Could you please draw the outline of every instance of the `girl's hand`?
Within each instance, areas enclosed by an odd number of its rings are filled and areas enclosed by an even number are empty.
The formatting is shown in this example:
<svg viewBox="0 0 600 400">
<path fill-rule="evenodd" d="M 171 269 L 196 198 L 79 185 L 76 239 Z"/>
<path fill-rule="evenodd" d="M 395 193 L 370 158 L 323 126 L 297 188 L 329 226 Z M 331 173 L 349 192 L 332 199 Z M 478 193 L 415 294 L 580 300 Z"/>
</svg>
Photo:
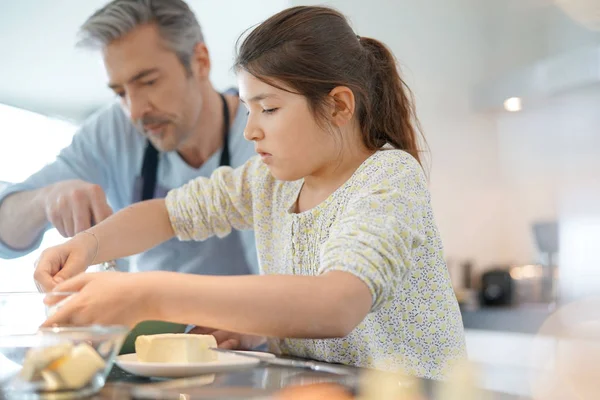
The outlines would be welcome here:
<svg viewBox="0 0 600 400">
<path fill-rule="evenodd" d="M 148 274 L 137 274 L 117 272 L 102 272 L 100 273 L 84 273 L 65 281 L 54 288 L 54 292 L 79 292 L 71 296 L 42 326 L 49 327 L 56 325 L 69 325 L 82 326 L 95 324 L 110 325 L 125 325 L 131 328 L 141 321 L 152 319 L 154 307 L 149 299 L 152 289 L 148 279 Z M 49 305 L 60 300 L 48 297 L 45 303 Z"/>
</svg>

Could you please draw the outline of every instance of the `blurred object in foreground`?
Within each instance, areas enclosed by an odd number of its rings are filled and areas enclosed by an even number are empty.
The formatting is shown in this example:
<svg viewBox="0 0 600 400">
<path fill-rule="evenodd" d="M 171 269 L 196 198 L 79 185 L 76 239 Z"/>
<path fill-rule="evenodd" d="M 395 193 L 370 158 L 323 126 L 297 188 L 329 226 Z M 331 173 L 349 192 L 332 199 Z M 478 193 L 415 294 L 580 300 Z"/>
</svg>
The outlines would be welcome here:
<svg viewBox="0 0 600 400">
<path fill-rule="evenodd" d="M 561 308 L 549 317 L 540 330 L 539 337 L 553 337 L 556 341 L 555 351 L 552 355 L 534 348 L 533 357 L 547 366 L 546 370 L 532 374 L 532 393 L 535 400 L 550 400 L 569 399 L 588 400 L 597 399 L 600 392 L 600 370 L 597 366 L 600 355 L 600 296 L 595 296 L 571 303 Z"/>
</svg>

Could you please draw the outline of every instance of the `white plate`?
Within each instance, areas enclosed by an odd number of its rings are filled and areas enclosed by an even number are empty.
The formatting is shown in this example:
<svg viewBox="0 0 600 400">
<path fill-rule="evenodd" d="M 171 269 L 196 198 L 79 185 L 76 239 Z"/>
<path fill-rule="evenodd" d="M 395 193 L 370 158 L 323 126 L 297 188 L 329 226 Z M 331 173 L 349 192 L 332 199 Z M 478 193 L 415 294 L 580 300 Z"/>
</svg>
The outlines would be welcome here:
<svg viewBox="0 0 600 400">
<path fill-rule="evenodd" d="M 218 353 L 218 361 L 195 363 L 157 363 L 139 362 L 135 353 L 118 356 L 115 362 L 119 367 L 128 372 L 137 375 L 147 377 L 180 378 L 225 371 L 258 365 L 261 360 L 234 354 Z M 258 352 L 246 352 L 252 354 L 256 354 L 266 358 L 273 358 L 274 354 Z"/>
</svg>

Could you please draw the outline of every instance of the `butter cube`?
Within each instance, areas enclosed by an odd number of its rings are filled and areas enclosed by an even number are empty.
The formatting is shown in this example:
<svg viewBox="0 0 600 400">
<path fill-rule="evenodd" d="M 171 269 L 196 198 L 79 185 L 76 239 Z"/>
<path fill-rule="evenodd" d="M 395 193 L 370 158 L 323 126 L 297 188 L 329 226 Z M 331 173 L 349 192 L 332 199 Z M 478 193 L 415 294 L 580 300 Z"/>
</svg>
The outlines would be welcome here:
<svg viewBox="0 0 600 400">
<path fill-rule="evenodd" d="M 65 384 L 56 373 L 48 370 L 41 370 L 41 376 L 45 384 L 44 391 L 56 391 L 60 390 L 67 389 Z"/>
<path fill-rule="evenodd" d="M 73 347 L 72 343 L 64 343 L 53 346 L 36 349 L 30 349 L 27 353 L 20 373 L 21 379 L 28 381 L 33 381 L 40 378 L 40 371 L 56 360 L 67 355 L 72 351 Z"/>
<path fill-rule="evenodd" d="M 81 388 L 90 382 L 96 373 L 104 368 L 106 364 L 96 351 L 92 347 L 85 343 L 81 343 L 73 348 L 70 354 L 59 359 L 50 364 L 42 373 L 42 375 L 47 385 L 51 390 L 62 389 L 77 389 Z"/>
<path fill-rule="evenodd" d="M 135 347 L 138 361 L 143 362 L 170 363 L 183 363 L 206 362 L 216 361 L 218 358 L 218 354 L 209 348 L 217 347 L 216 339 L 211 335 L 179 334 L 158 334 L 156 335 L 141 335 L 136 338 Z"/>
</svg>

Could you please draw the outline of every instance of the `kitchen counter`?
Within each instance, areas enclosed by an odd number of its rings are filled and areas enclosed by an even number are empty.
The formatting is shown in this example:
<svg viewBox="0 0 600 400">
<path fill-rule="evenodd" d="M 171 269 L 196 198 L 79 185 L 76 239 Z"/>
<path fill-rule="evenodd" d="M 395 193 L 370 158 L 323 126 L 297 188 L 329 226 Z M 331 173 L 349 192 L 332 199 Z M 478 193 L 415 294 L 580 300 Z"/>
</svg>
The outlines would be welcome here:
<svg viewBox="0 0 600 400">
<path fill-rule="evenodd" d="M 327 382 L 336 382 L 351 388 L 356 388 L 359 369 L 351 369 L 353 374 L 346 376 L 341 376 L 295 368 L 264 366 L 256 367 L 180 380 L 154 380 L 133 376 L 117 367 L 113 368 L 106 385 L 100 393 L 92 398 L 93 400 L 122 399 L 183 399 L 187 400 L 202 399 L 265 399 L 282 388 L 294 385 Z M 488 400 L 515 400 L 523 398 L 497 392 L 485 391 Z M 435 400 L 434 389 L 436 382 L 427 380 L 422 380 L 426 400 Z"/>
<path fill-rule="evenodd" d="M 538 332 L 542 324 L 550 315 L 552 311 L 548 305 L 525 305 L 513 307 L 484 307 L 474 310 L 465 310 L 461 309 L 462 316 L 465 329 L 472 329 L 502 331 L 510 332 L 534 334 Z"/>
</svg>

